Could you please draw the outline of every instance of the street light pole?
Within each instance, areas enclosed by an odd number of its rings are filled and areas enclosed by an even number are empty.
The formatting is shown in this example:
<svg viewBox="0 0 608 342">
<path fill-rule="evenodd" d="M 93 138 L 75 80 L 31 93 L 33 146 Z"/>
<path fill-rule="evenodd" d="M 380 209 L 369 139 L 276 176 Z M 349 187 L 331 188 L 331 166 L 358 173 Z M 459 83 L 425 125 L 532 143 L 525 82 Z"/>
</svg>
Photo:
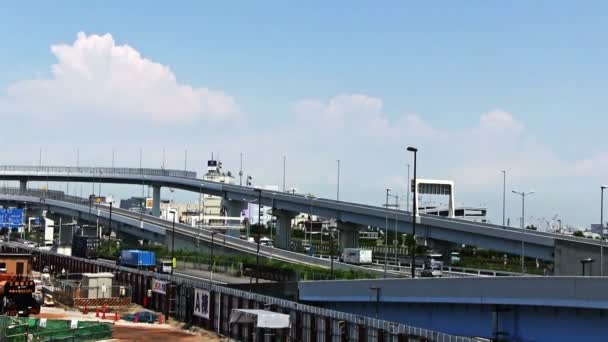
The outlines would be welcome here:
<svg viewBox="0 0 608 342">
<path fill-rule="evenodd" d="M 172 241 L 171 256 L 171 260 L 173 266 L 174 255 L 175 237 L 175 221 L 177 212 L 175 212 L 173 213 L 172 232 Z M 173 271 L 174 267 L 171 267 L 171 278 L 173 278 Z"/>
<path fill-rule="evenodd" d="M 526 195 L 530 195 L 535 193 L 535 191 L 531 191 L 527 192 L 512 190 L 513 193 L 516 194 L 520 195 L 522 198 L 522 208 L 521 227 L 522 231 L 521 242 L 521 272 L 525 274 L 525 247 L 524 238 L 525 226 L 524 228 L 525 222 L 524 224 L 525 216 L 525 197 Z"/>
<path fill-rule="evenodd" d="M 243 172 L 242 165 L 243 153 L 240 153 L 240 164 L 239 179 L 240 177 L 239 181 L 239 185 L 242 186 L 242 180 Z"/>
<path fill-rule="evenodd" d="M 339 197 L 340 193 L 340 161 L 338 158 L 337 163 L 337 195 L 336 197 L 338 202 L 340 199 Z"/>
<path fill-rule="evenodd" d="M 389 204 L 388 202 L 389 198 L 390 188 L 386 188 L 386 195 L 385 216 L 385 220 L 386 218 L 385 227 L 385 240 L 384 247 L 385 253 L 384 274 L 384 278 L 387 278 L 387 272 L 388 252 L 388 210 Z"/>
<path fill-rule="evenodd" d="M 414 240 L 413 247 L 411 253 L 411 278 L 415 278 L 415 263 L 416 251 L 415 253 L 416 245 L 416 228 L 417 214 L 418 216 L 417 209 L 417 195 L 418 191 L 416 182 L 417 176 L 417 153 L 418 149 L 414 147 L 408 147 L 407 151 L 414 153 L 414 177 L 413 181 L 414 185 L 413 204 L 412 202 L 413 207 L 412 214 L 412 228 L 413 242 Z"/>
<path fill-rule="evenodd" d="M 406 210 L 408 209 L 410 200 L 410 189 L 411 185 L 410 178 L 410 165 L 408 162 L 407 166 L 408 172 L 406 188 L 407 194 L 407 202 L 405 206 Z"/>
<path fill-rule="evenodd" d="M 257 243 L 256 264 L 256 284 L 260 283 L 259 282 L 259 277 L 260 273 L 259 262 L 260 242 L 261 236 L 260 237 L 261 221 L 261 209 L 262 205 L 261 200 L 261 196 L 262 190 L 260 189 L 256 189 L 258 192 L 258 215 L 257 236 Z"/>
<path fill-rule="evenodd" d="M 283 155 L 283 192 L 287 191 L 286 190 L 285 184 L 286 170 L 286 155 Z"/>
<path fill-rule="evenodd" d="M 505 220 L 506 202 L 506 170 L 504 170 L 502 171 L 503 175 L 503 199 L 502 218 L 502 225 L 505 226 Z"/>
<path fill-rule="evenodd" d="M 114 202 L 110 201 L 109 221 L 109 239 L 108 237 L 109 243 L 109 251 L 111 255 L 112 245 L 111 239 L 112 229 L 112 213 L 113 203 Z"/>
<path fill-rule="evenodd" d="M 601 235 L 600 244 L 600 276 L 603 276 L 603 269 L 604 265 L 603 258 L 603 248 L 604 232 L 603 213 L 603 209 L 604 205 L 603 202 L 604 194 L 604 190 L 607 186 L 602 184 L 601 189 L 601 200 L 600 221 Z"/>
<path fill-rule="evenodd" d="M 398 259 L 397 255 L 398 237 L 398 220 L 399 200 L 400 196 L 396 194 L 395 199 L 395 239 L 393 244 L 395 259 L 395 266 L 399 266 L 397 260 Z M 399 271 L 399 267 L 397 268 Z"/>
</svg>

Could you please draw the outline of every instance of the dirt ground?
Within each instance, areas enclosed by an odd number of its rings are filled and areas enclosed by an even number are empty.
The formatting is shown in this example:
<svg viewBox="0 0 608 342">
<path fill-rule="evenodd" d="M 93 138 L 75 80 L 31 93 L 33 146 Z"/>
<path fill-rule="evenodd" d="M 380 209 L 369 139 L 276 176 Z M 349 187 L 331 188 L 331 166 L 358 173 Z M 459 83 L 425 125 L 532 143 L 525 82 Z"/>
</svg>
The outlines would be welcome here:
<svg viewBox="0 0 608 342">
<path fill-rule="evenodd" d="M 109 318 L 114 316 L 109 314 L 105 322 L 114 323 L 112 339 L 107 341 L 118 342 L 142 341 L 149 342 L 159 341 L 166 342 L 178 341 L 183 342 L 207 341 L 212 342 L 228 341 L 229 340 L 203 330 L 195 333 L 181 329 L 178 322 L 169 321 L 169 324 L 157 324 L 137 323 L 120 320 L 115 322 Z M 95 313 L 91 312 L 86 315 L 81 312 L 55 307 L 53 308 L 43 307 L 40 314 L 32 317 L 55 319 L 72 319 L 98 321 L 103 321 L 95 317 Z"/>
<path fill-rule="evenodd" d="M 144 328 L 140 329 L 129 326 L 115 326 L 113 330 L 113 338 L 117 341 L 143 341 L 150 342 L 161 341 L 165 342 L 172 341 L 190 342 L 207 341 L 222 341 L 219 337 L 210 334 L 200 335 L 195 335 L 175 329 L 164 329 Z"/>
</svg>

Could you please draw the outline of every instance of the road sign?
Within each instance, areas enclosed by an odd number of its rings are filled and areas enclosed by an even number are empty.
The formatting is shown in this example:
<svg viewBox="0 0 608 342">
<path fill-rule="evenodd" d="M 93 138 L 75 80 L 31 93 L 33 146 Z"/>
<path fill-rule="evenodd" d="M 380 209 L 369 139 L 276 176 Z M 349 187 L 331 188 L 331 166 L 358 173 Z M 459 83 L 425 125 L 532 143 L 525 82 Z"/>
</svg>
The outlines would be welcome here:
<svg viewBox="0 0 608 342">
<path fill-rule="evenodd" d="M 194 304 L 194 308 L 193 315 L 207 319 L 209 319 L 210 295 L 209 291 L 201 289 L 195 288 Z"/>
<path fill-rule="evenodd" d="M 23 209 L 19 208 L 0 208 L 0 227 L 7 228 L 17 228 L 23 224 Z"/>
</svg>

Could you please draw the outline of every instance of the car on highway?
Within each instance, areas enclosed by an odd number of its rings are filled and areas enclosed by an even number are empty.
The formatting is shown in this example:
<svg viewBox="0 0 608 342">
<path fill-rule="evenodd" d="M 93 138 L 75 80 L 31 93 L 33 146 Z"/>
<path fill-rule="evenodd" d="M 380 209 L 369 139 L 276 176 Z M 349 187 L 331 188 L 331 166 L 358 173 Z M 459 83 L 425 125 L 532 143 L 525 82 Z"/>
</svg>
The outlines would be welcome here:
<svg viewBox="0 0 608 342">
<path fill-rule="evenodd" d="M 424 266 L 426 267 L 421 271 L 421 277 L 442 277 L 442 271 L 440 267 L 434 266 L 428 267 Z"/>
</svg>

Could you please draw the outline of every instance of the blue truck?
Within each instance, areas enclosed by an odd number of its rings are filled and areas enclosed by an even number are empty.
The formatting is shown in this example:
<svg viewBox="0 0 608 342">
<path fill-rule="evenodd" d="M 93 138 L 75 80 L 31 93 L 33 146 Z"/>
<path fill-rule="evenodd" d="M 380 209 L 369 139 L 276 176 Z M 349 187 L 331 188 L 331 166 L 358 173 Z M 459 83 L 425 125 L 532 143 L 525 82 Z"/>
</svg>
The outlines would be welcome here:
<svg viewBox="0 0 608 342">
<path fill-rule="evenodd" d="M 136 250 L 122 250 L 118 260 L 117 264 L 121 266 L 134 268 L 148 270 L 155 270 L 156 266 L 156 260 L 155 253 L 150 251 Z"/>
</svg>

